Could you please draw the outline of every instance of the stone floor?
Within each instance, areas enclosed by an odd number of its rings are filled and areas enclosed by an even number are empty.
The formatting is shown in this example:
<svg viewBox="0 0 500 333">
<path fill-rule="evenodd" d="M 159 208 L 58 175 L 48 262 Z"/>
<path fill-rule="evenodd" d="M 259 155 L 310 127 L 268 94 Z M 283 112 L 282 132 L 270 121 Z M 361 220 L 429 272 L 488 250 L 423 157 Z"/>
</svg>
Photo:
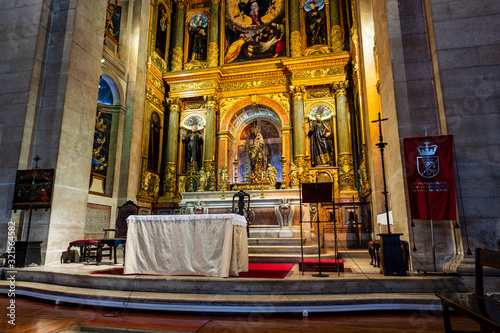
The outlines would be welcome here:
<svg viewBox="0 0 500 333">
<path fill-rule="evenodd" d="M 344 255 L 346 273 L 328 272 L 328 277 L 314 277 L 315 272 L 300 272 L 297 265 L 282 279 L 256 278 L 219 278 L 199 276 L 105 275 L 92 272 L 122 267 L 105 260 L 102 265 L 80 263 L 56 264 L 34 267 L 21 268 L 17 270 L 15 287 L 17 295 L 54 302 L 56 304 L 82 304 L 106 307 L 188 312 L 225 313 L 257 312 L 262 313 L 343 312 L 381 310 L 418 310 L 429 311 L 440 310 L 440 304 L 434 293 L 455 288 L 455 280 L 454 276 L 425 275 L 409 272 L 407 276 L 383 276 L 379 269 L 370 265 L 368 259 L 353 252 L 352 256 Z M 9 281 L 0 280 L 0 294 L 8 293 Z"/>
</svg>

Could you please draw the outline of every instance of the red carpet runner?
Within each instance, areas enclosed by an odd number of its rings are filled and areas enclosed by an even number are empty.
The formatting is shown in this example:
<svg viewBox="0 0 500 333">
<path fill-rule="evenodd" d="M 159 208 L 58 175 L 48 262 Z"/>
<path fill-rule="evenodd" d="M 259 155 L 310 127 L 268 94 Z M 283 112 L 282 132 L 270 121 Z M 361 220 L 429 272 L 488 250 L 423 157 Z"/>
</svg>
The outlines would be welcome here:
<svg viewBox="0 0 500 333">
<path fill-rule="evenodd" d="M 262 263 L 249 263 L 249 271 L 239 273 L 239 277 L 252 278 L 277 278 L 281 279 L 285 277 L 289 271 L 293 268 L 294 264 L 284 264 Z M 106 270 L 93 272 L 90 274 L 99 274 L 122 275 L 123 273 L 123 267 Z"/>
</svg>

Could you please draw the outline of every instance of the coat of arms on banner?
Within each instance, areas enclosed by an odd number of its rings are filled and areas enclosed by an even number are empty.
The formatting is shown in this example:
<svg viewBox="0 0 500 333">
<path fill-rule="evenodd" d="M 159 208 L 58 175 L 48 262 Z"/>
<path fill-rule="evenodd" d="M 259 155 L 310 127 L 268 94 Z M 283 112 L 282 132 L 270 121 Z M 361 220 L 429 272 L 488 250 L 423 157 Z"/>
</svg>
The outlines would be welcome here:
<svg viewBox="0 0 500 333">
<path fill-rule="evenodd" d="M 432 145 L 428 142 L 424 142 L 424 146 L 418 146 L 417 149 L 421 156 L 417 158 L 417 170 L 420 175 L 425 178 L 432 178 L 436 176 L 439 172 L 439 156 L 433 156 L 435 153 L 438 147 L 437 145 Z"/>
</svg>

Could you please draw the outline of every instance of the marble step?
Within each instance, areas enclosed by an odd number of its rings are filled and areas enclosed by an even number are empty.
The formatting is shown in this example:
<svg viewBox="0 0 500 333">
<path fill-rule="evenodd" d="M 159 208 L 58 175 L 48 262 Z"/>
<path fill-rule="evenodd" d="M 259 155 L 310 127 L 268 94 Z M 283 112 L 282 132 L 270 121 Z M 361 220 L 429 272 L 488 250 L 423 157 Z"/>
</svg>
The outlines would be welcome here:
<svg viewBox="0 0 500 333">
<path fill-rule="evenodd" d="M 248 245 L 251 246 L 300 246 L 301 241 L 300 238 L 248 238 Z"/>
<path fill-rule="evenodd" d="M 254 263 L 299 263 L 302 259 L 300 252 L 297 254 L 264 254 L 266 253 L 261 254 L 249 253 L 249 262 Z M 303 259 L 318 259 L 318 254 L 304 254 Z M 321 259 L 335 259 L 334 254 L 321 254 Z"/>
<path fill-rule="evenodd" d="M 301 254 L 301 249 L 300 245 L 296 246 L 264 246 L 258 245 L 260 246 L 248 246 L 248 250 L 249 254 L 271 254 L 275 255 L 288 254 Z M 314 254 L 318 252 L 318 249 L 316 245 L 304 245 L 303 250 L 305 254 Z"/>
</svg>

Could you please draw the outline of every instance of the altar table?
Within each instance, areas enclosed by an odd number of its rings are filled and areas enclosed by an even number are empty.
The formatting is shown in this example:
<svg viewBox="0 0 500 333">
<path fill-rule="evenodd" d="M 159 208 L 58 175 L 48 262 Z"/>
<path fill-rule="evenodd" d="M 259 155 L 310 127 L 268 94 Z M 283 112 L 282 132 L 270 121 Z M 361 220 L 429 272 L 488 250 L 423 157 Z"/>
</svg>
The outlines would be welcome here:
<svg viewBox="0 0 500 333">
<path fill-rule="evenodd" d="M 237 276 L 239 272 L 248 271 L 248 249 L 246 227 L 246 221 L 244 217 L 236 214 L 204 214 L 202 215 L 134 215 L 127 218 L 128 227 L 125 257 L 124 274 L 188 275 L 196 275 L 220 277 Z"/>
</svg>

